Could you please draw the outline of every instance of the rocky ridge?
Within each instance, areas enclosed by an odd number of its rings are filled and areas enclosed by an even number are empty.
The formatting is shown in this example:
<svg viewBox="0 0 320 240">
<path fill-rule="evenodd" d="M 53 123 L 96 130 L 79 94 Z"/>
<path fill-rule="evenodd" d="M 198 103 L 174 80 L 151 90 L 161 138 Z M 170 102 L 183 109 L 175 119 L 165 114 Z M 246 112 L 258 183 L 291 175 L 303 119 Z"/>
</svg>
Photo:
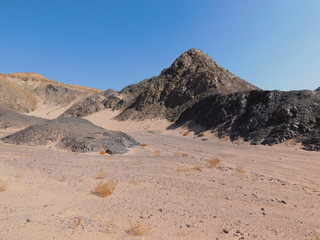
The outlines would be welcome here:
<svg viewBox="0 0 320 240">
<path fill-rule="evenodd" d="M 272 145 L 284 142 L 293 139 L 303 144 L 305 149 L 320 151 L 320 93 L 312 91 L 292 91 L 288 92 L 276 91 L 250 91 L 246 92 L 240 92 L 227 95 L 218 94 L 209 96 L 198 102 L 183 112 L 178 120 L 172 127 L 186 125 L 191 129 L 195 126 L 203 127 L 201 131 L 211 130 L 217 133 L 218 137 L 230 136 L 231 140 L 234 141 L 241 138 L 254 144 L 263 144 Z"/>
</svg>

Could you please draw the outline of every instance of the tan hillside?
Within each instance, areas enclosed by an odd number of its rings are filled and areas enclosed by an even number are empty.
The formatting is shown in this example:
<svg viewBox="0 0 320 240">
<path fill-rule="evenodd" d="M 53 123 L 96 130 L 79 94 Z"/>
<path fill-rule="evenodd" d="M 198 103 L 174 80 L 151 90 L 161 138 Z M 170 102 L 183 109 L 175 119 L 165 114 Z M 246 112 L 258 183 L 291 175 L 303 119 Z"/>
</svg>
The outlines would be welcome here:
<svg viewBox="0 0 320 240">
<path fill-rule="evenodd" d="M 14 73 L 10 74 L 0 74 L 0 105 L 21 112 L 25 112 L 25 113 L 34 111 L 42 107 L 42 109 L 47 109 L 51 111 L 62 107 L 66 107 L 71 103 L 96 93 L 101 92 L 100 90 L 86 87 L 76 86 L 78 85 L 72 86 L 48 79 L 37 73 Z"/>
</svg>

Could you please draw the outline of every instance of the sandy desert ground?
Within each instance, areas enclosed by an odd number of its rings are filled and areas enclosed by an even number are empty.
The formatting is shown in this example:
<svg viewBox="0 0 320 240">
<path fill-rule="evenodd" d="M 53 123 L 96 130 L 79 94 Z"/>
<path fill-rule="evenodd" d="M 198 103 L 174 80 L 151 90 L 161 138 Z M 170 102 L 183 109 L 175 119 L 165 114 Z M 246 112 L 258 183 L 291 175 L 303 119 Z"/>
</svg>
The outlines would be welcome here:
<svg viewBox="0 0 320 240">
<path fill-rule="evenodd" d="M 87 118 L 94 123 L 110 129 L 120 129 L 132 136 L 144 145 L 133 148 L 125 155 L 111 155 L 95 153 L 78 154 L 57 149 L 53 146 L 39 147 L 20 146 L 0 144 L 0 178 L 7 183 L 7 190 L 0 192 L 0 240 L 22 239 L 154 239 L 276 239 L 297 240 L 303 239 L 320 240 L 320 153 L 301 150 L 298 146 L 252 146 L 246 143 L 238 144 L 208 136 L 209 141 L 202 141 L 201 137 L 183 136 L 184 129 L 169 131 L 165 130 L 166 121 L 146 122 L 118 122 L 110 120 L 110 112 L 101 112 Z M 112 194 L 104 199 L 93 193 L 97 184 L 111 180 L 118 182 Z M 1 131 L 0 135 L 5 135 L 9 132 Z"/>
</svg>

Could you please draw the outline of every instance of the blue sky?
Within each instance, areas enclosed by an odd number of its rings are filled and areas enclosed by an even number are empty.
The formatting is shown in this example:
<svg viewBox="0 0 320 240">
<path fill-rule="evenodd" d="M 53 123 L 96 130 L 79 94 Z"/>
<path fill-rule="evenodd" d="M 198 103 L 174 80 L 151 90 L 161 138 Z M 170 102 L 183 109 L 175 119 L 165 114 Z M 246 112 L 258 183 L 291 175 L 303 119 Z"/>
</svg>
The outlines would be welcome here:
<svg viewBox="0 0 320 240">
<path fill-rule="evenodd" d="M 240 77 L 261 88 L 285 90 L 302 89 L 314 89 L 320 86 L 320 0 L 146 0 L 0 0 L 0 73 L 21 72 L 37 72 L 50 79 L 70 84 L 79 84 L 104 90 L 111 88 L 119 90 L 128 85 L 159 74 L 163 69 L 167 67 L 181 54 L 191 48 L 197 48 L 209 54 L 217 63 Z"/>
</svg>

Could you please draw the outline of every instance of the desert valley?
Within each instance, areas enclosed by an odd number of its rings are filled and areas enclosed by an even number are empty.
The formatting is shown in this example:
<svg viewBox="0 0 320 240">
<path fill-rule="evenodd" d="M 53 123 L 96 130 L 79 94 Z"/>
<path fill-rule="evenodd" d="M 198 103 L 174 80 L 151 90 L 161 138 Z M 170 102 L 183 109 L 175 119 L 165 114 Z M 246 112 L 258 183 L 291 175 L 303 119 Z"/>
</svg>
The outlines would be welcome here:
<svg viewBox="0 0 320 240">
<path fill-rule="evenodd" d="M 0 239 L 143 239 L 147 240 L 176 239 L 230 239 L 320 240 L 320 89 L 297 91 L 265 91 L 247 82 L 221 67 L 206 54 L 197 49 L 190 49 L 178 57 L 171 65 L 156 76 L 126 87 L 120 91 L 109 89 L 105 91 L 76 85 L 69 85 L 50 80 L 37 73 L 22 73 L 0 74 Z"/>
</svg>

